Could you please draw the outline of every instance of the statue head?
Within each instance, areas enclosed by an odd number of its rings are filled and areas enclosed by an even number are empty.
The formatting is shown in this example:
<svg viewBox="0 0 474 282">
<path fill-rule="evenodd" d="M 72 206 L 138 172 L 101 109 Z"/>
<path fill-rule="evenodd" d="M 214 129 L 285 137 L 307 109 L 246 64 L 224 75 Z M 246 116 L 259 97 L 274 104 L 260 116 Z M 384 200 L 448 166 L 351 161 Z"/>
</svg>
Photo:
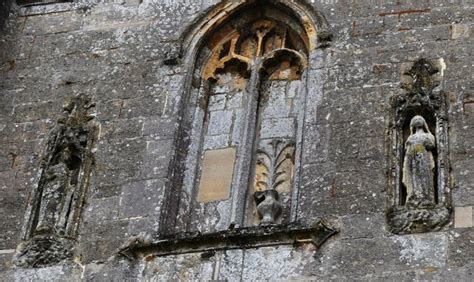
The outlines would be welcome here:
<svg viewBox="0 0 474 282">
<path fill-rule="evenodd" d="M 429 133 L 430 132 L 427 124 L 425 119 L 420 115 L 417 115 L 413 117 L 410 123 L 410 128 L 411 134 L 415 133 L 418 129 L 422 129 Z"/>
</svg>

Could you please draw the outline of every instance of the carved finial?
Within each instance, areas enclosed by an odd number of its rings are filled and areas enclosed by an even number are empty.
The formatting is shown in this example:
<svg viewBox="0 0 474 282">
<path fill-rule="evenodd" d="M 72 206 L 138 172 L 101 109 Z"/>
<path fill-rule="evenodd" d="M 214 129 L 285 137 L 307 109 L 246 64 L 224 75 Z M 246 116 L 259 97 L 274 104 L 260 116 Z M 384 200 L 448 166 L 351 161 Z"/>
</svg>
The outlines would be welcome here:
<svg viewBox="0 0 474 282">
<path fill-rule="evenodd" d="M 282 205 L 279 201 L 279 195 L 277 191 L 271 189 L 269 190 L 261 191 L 254 194 L 255 199 L 257 203 L 257 210 L 261 218 L 260 225 L 276 224 L 277 218 L 280 214 L 282 209 Z"/>
<path fill-rule="evenodd" d="M 439 71 L 427 60 L 423 58 L 416 61 L 413 66 L 406 74 L 412 76 L 413 80 L 411 91 L 411 95 L 418 95 L 427 96 L 431 94 L 433 90 L 437 85 L 432 78 L 432 75 L 436 74 Z"/>
<path fill-rule="evenodd" d="M 333 35 L 329 30 L 325 29 L 322 29 L 317 32 L 318 47 L 323 48 L 323 47 L 327 47 L 331 44 L 330 43 L 332 40 Z"/>
</svg>

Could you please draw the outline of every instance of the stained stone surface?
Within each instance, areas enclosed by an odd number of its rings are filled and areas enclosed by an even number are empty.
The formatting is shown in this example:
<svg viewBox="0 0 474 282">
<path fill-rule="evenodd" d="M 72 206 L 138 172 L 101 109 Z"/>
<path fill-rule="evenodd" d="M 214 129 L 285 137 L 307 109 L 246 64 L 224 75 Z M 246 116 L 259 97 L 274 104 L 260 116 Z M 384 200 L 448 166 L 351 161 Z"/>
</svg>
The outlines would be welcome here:
<svg viewBox="0 0 474 282">
<path fill-rule="evenodd" d="M 132 236 L 145 232 L 155 234 L 159 228 L 174 153 L 183 97 L 182 86 L 188 72 L 188 65 L 180 53 L 190 46 L 179 44 L 187 29 L 220 1 L 215 0 L 179 1 L 150 0 L 136 1 L 95 1 L 77 0 L 72 3 L 61 3 L 21 8 L 13 4 L 10 16 L 5 11 L 8 1 L 0 5 L 0 50 L 0 236 L 0 280 L 15 281 L 50 279 L 93 281 L 135 279 L 164 280 L 208 280 L 314 279 L 362 281 L 469 280 L 474 274 L 474 227 L 455 228 L 455 222 L 450 222 L 441 231 L 407 235 L 395 235 L 389 232 L 385 219 L 388 166 L 386 134 L 391 97 L 403 93 L 401 67 L 420 58 L 443 61 L 444 67 L 440 71 L 440 87 L 447 97 L 452 191 L 452 207 L 470 207 L 474 205 L 474 162 L 473 24 L 474 5 L 469 1 L 390 1 L 301 0 L 326 17 L 333 40 L 310 54 L 307 75 L 307 95 L 303 108 L 291 110 L 305 115 L 303 139 L 297 145 L 302 147 L 297 219 L 308 224 L 324 218 L 341 231 L 318 249 L 308 243 L 292 246 L 270 246 L 181 254 L 132 260 L 116 255 L 117 250 Z M 72 258 L 68 263 L 42 268 L 26 269 L 13 266 L 12 260 L 18 244 L 28 199 L 39 180 L 39 167 L 48 134 L 61 112 L 61 106 L 67 98 L 83 92 L 96 104 L 99 138 L 94 150 L 95 165 Z M 237 121 L 242 119 L 240 109 L 245 98 L 239 94 L 223 98 L 227 89 L 216 89 L 211 109 Z M 208 148 L 222 148 L 221 144 L 233 144 L 232 136 L 241 134 L 239 126 L 229 127 L 227 118 L 213 123 Z M 227 228 L 229 213 L 222 206 L 212 205 L 201 214 L 206 225 Z M 293 134 L 289 121 L 279 117 L 287 116 L 285 103 L 275 99 L 274 107 L 267 109 L 278 121 L 270 127 L 284 134 Z M 293 83 L 286 88 L 288 97 L 299 91 Z M 268 136 L 275 136 L 275 131 L 267 131 Z"/>
<path fill-rule="evenodd" d="M 473 221 L 472 216 L 473 218 L 473 213 L 472 206 L 468 206 L 470 207 L 456 207 L 455 209 L 455 213 L 454 224 L 455 228 L 462 228 L 473 227 Z"/>
<path fill-rule="evenodd" d="M 198 201 L 203 202 L 209 202 L 219 200 L 224 200 L 228 198 L 232 180 L 232 177 L 235 159 L 235 148 L 225 148 L 227 149 L 211 150 L 205 152 L 203 163 L 203 170 L 200 182 L 198 198 Z"/>
</svg>

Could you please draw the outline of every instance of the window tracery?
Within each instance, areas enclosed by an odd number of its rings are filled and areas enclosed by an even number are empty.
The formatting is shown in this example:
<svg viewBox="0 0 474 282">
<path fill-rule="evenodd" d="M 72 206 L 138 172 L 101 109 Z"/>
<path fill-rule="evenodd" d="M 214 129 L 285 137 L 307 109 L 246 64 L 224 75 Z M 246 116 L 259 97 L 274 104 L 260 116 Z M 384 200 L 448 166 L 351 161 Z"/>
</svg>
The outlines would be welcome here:
<svg viewBox="0 0 474 282">
<path fill-rule="evenodd" d="M 297 197 L 297 182 L 302 140 L 306 91 L 306 75 L 310 50 L 316 46 L 316 28 L 310 24 L 308 18 L 301 19 L 289 9 L 264 1 L 247 5 L 229 16 L 207 35 L 203 35 L 203 45 L 197 53 L 184 108 L 178 144 L 179 150 L 174 168 L 170 172 L 171 189 L 165 203 L 171 208 L 162 216 L 161 229 L 163 233 L 190 232 L 210 233 L 240 227 L 254 226 L 260 224 L 291 224 Z"/>
</svg>

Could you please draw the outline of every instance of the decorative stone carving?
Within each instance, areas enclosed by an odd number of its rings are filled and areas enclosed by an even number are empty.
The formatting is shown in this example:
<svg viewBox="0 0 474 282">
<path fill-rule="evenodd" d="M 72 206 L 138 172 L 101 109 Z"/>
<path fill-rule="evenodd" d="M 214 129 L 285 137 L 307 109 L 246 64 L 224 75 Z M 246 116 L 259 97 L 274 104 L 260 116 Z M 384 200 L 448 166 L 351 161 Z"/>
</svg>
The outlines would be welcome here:
<svg viewBox="0 0 474 282">
<path fill-rule="evenodd" d="M 278 139 L 274 139 L 268 142 L 268 145 L 264 148 L 260 148 L 257 153 L 257 157 L 255 177 L 255 191 L 263 191 L 271 189 L 273 190 L 288 191 L 291 185 L 293 175 L 294 157 L 295 149 L 293 143 L 290 141 Z"/>
<path fill-rule="evenodd" d="M 14 260 L 16 265 L 22 267 L 39 267 L 57 264 L 62 261 L 68 260 L 73 255 L 72 251 L 74 246 L 72 241 L 66 238 L 48 235 L 36 235 L 29 240 L 22 242 L 18 245 Z"/>
<path fill-rule="evenodd" d="M 438 70 L 433 63 L 425 59 L 420 59 L 414 63 L 402 78 L 402 87 L 406 90 L 406 94 L 395 96 L 392 101 L 392 113 L 388 135 L 391 145 L 389 149 L 389 162 L 391 171 L 389 178 L 387 222 L 392 233 L 400 234 L 426 232 L 439 230 L 451 221 L 451 210 L 449 170 L 446 98 L 443 92 L 438 90 L 439 81 Z"/>
<path fill-rule="evenodd" d="M 257 208 L 258 212 L 261 217 L 260 225 L 274 224 L 277 223 L 277 218 L 281 212 L 282 206 L 279 201 L 278 194 L 277 190 L 265 190 L 263 191 L 257 191 L 254 196 L 257 203 Z"/>
<path fill-rule="evenodd" d="M 434 174 L 435 164 L 432 151 L 436 147 L 435 142 L 435 138 L 431 133 L 425 120 L 422 116 L 416 116 L 411 120 L 410 127 L 410 135 L 405 145 L 405 155 L 402 174 L 403 174 L 402 182 L 405 186 L 407 190 L 407 198 L 406 203 L 410 206 L 427 206 L 435 203 L 435 195 Z"/>
<path fill-rule="evenodd" d="M 267 147 L 258 149 L 255 173 L 254 188 L 255 192 L 254 196 L 257 206 L 257 210 L 261 219 L 260 224 L 272 224 L 277 223 L 277 219 L 281 212 L 282 206 L 279 200 L 279 192 L 287 192 L 291 189 L 294 165 L 294 158 L 295 148 L 291 141 L 276 139 L 267 142 Z"/>
<path fill-rule="evenodd" d="M 443 227 L 450 221 L 451 215 L 451 210 L 441 205 L 436 205 L 432 205 L 423 207 L 415 208 L 404 206 L 396 206 L 391 208 L 388 214 L 388 221 L 390 225 L 390 232 L 397 234 L 401 234 L 420 233 L 440 230 Z"/>
<path fill-rule="evenodd" d="M 319 29 L 317 33 L 318 43 L 318 47 L 323 48 L 330 46 L 330 43 L 332 40 L 333 35 L 332 34 L 328 29 Z"/>
<path fill-rule="evenodd" d="M 19 245 L 16 257 L 16 264 L 23 267 L 31 267 L 42 266 L 57 263 L 69 257 L 72 253 L 73 240 L 75 237 L 93 163 L 91 151 L 95 135 L 95 126 L 91 121 L 94 117 L 87 112 L 94 106 L 85 96 L 81 95 L 73 98 L 64 105 L 62 116 L 58 121 L 49 136 L 41 165 L 39 184 L 32 194 L 25 218 L 26 222 L 24 229 L 23 242 Z"/>
<path fill-rule="evenodd" d="M 239 30 L 233 30 L 213 51 L 204 69 L 202 77 L 206 80 L 213 79 L 217 79 L 216 75 L 232 65 L 242 69 L 246 76 L 250 77 L 251 70 L 258 58 L 266 58 L 279 57 L 275 64 L 263 64 L 263 69 L 272 76 L 270 79 L 299 79 L 303 69 L 307 65 L 305 57 L 303 56 L 305 48 L 304 43 L 298 39 L 300 38 L 294 31 L 283 25 L 271 20 L 264 19 L 256 21 L 245 27 Z"/>
</svg>

